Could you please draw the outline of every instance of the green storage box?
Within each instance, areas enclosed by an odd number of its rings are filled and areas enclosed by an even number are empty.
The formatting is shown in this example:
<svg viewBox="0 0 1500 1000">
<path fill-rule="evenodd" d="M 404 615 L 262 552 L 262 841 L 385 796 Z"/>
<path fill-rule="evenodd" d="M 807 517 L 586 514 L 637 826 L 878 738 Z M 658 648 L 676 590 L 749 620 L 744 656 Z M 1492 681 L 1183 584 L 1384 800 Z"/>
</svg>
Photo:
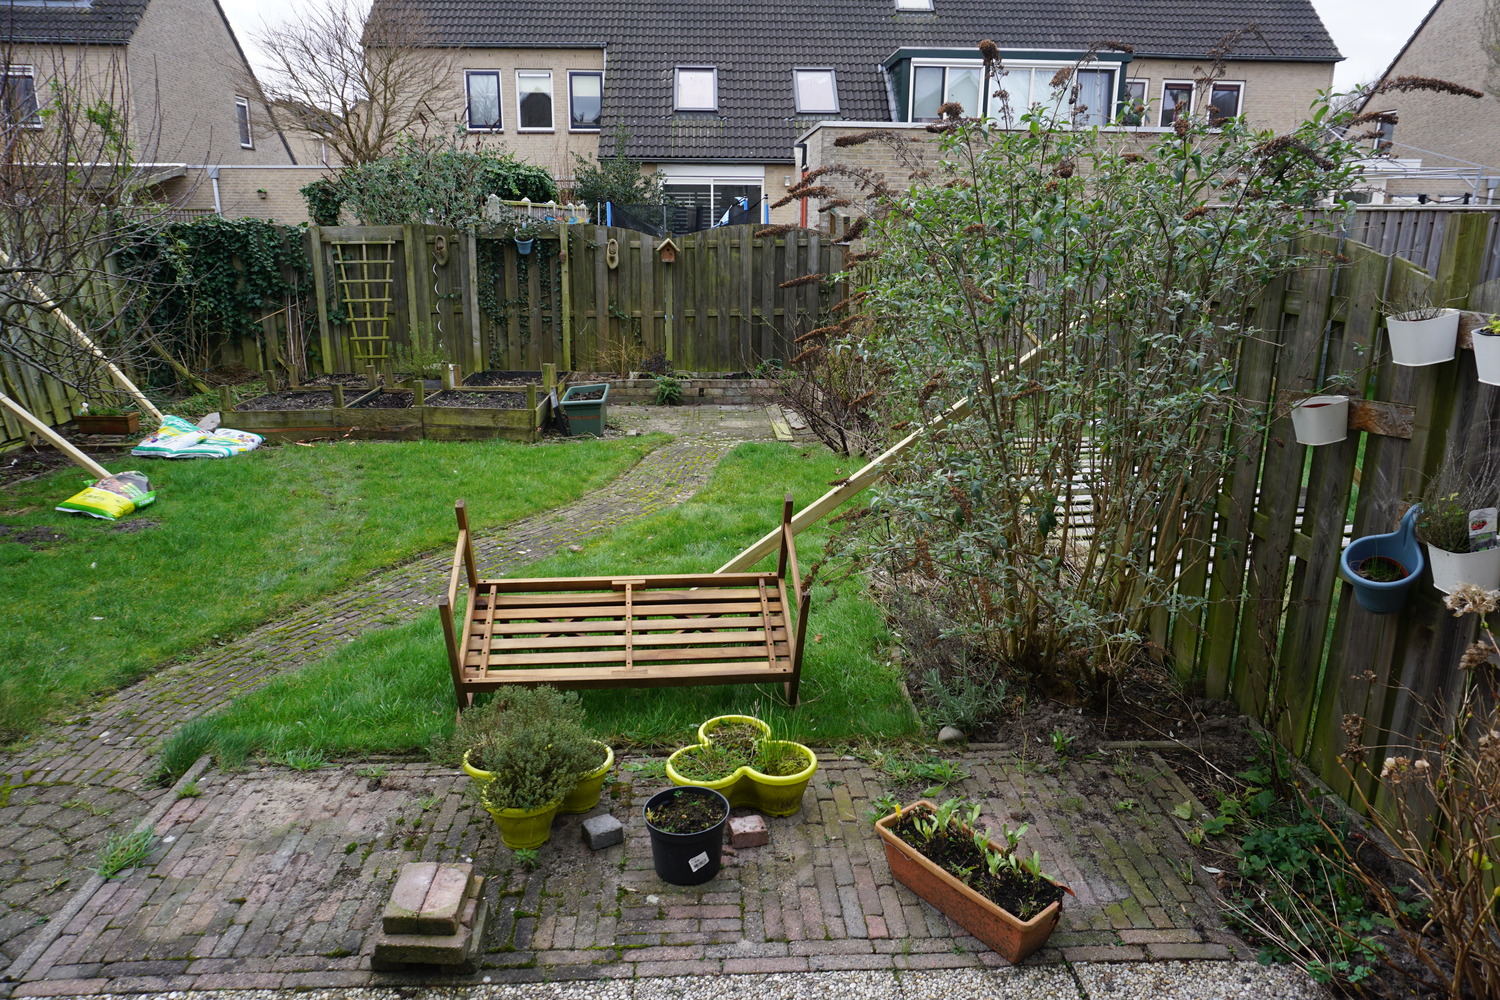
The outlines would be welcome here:
<svg viewBox="0 0 1500 1000">
<path fill-rule="evenodd" d="M 607 402 L 610 385 L 606 383 L 592 383 L 572 386 L 567 389 L 560 404 L 567 418 L 569 436 L 578 436 L 588 434 L 600 437 L 604 436 L 607 417 Z M 577 399 L 578 395 L 592 395 L 598 391 L 597 398 Z"/>
</svg>

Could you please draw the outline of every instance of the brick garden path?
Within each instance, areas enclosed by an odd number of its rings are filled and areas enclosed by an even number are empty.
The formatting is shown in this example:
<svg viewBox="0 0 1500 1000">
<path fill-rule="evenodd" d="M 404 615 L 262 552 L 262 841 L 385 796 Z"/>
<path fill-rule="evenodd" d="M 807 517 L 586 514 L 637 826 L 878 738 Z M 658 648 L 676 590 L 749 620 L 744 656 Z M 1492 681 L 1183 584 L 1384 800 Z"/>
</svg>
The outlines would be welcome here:
<svg viewBox="0 0 1500 1000">
<path fill-rule="evenodd" d="M 407 621 L 433 602 L 447 576 L 452 551 L 444 549 L 376 575 L 363 583 L 255 630 L 190 663 L 169 668 L 98 705 L 90 716 L 81 717 L 18 752 L 0 755 L 0 971 L 6 968 L 87 876 L 98 848 L 110 833 L 129 829 L 164 792 L 146 783 L 156 742 L 189 718 L 212 711 L 279 672 L 320 659 L 353 636 Z M 706 481 L 718 461 L 739 442 L 775 438 L 765 407 L 758 406 L 690 408 L 618 407 L 611 420 L 641 431 L 664 430 L 678 435 L 610 484 L 568 507 L 546 512 L 475 539 L 476 555 L 484 571 L 500 575 L 565 547 L 599 537 L 623 523 L 685 501 Z"/>
</svg>

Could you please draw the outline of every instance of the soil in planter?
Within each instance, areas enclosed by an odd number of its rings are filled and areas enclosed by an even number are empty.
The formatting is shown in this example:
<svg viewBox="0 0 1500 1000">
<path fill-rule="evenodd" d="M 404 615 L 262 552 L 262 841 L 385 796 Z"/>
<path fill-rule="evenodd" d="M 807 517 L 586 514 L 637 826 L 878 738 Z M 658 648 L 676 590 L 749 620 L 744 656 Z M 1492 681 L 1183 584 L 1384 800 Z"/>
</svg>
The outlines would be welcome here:
<svg viewBox="0 0 1500 1000">
<path fill-rule="evenodd" d="M 1408 574 L 1405 568 L 1397 561 L 1381 556 L 1372 556 L 1362 561 L 1356 571 L 1359 576 L 1372 582 L 1394 582 L 1404 579 Z"/>
<path fill-rule="evenodd" d="M 675 770 L 685 778 L 693 781 L 708 782 L 716 781 L 731 776 L 738 768 L 751 764 L 751 755 L 736 747 L 714 744 L 696 746 L 681 754 L 673 764 Z"/>
<path fill-rule="evenodd" d="M 407 408 L 413 405 L 414 393 L 410 391 L 385 391 L 358 404 L 358 408 L 386 409 L 397 408 Z"/>
<path fill-rule="evenodd" d="M 567 397 L 567 402 L 589 401 L 603 398 L 606 391 L 603 387 L 584 391 L 574 392 Z"/>
<path fill-rule="evenodd" d="M 279 411 L 331 409 L 334 404 L 333 394 L 328 391 L 305 391 L 295 390 L 271 394 L 267 394 L 237 405 L 236 410 L 253 411 Z"/>
<path fill-rule="evenodd" d="M 368 386 L 368 380 L 364 374 L 335 373 L 316 376 L 306 381 L 304 385 L 311 387 L 317 387 L 339 385 L 349 388 L 358 388 Z"/>
<path fill-rule="evenodd" d="M 524 387 L 533 384 L 540 384 L 539 378 L 516 377 L 507 373 L 498 371 L 485 371 L 472 373 L 463 379 L 463 385 L 468 386 L 482 387 L 513 386 Z"/>
<path fill-rule="evenodd" d="M 648 820 L 659 830 L 670 833 L 685 834 L 697 833 L 709 829 L 721 821 L 724 815 L 722 802 L 717 798 L 699 794 L 687 794 L 679 793 L 647 813 Z"/>
<path fill-rule="evenodd" d="M 465 392 L 461 390 L 449 390 L 427 397 L 426 404 L 432 406 L 503 409 L 526 409 L 526 397 L 523 393 L 501 392 Z"/>
<path fill-rule="evenodd" d="M 1063 897 L 1063 889 L 1049 880 L 1003 867 L 997 875 L 990 875 L 984 857 L 967 835 L 942 832 L 925 842 L 917 831 L 913 815 L 909 810 L 890 830 L 936 865 L 966 884 L 975 891 L 1023 921 L 1029 920 Z"/>
<path fill-rule="evenodd" d="M 805 753 L 791 742 L 769 740 L 761 745 L 752 764 L 755 769 L 765 775 L 776 777 L 787 777 L 798 774 L 807 768 L 810 763 Z"/>
</svg>

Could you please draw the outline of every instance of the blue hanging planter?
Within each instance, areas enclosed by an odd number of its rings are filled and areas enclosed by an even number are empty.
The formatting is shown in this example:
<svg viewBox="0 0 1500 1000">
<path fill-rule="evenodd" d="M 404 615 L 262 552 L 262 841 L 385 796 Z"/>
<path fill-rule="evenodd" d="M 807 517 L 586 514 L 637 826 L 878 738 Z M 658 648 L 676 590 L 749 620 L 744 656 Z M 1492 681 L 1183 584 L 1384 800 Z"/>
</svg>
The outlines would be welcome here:
<svg viewBox="0 0 1500 1000">
<path fill-rule="evenodd" d="M 516 238 L 515 243 L 518 253 L 522 255 L 527 255 L 531 253 L 535 239 L 524 239 Z"/>
<path fill-rule="evenodd" d="M 1413 505 L 1403 517 L 1399 528 L 1396 532 L 1366 536 L 1355 540 L 1343 550 L 1340 562 L 1341 575 L 1353 585 L 1357 604 L 1374 614 L 1388 614 L 1397 612 L 1404 606 L 1411 588 L 1424 569 L 1425 557 L 1415 537 L 1415 526 L 1421 505 Z M 1398 567 L 1406 575 L 1388 582 L 1371 580 L 1359 575 L 1358 569 L 1373 560 L 1384 560 Z"/>
</svg>

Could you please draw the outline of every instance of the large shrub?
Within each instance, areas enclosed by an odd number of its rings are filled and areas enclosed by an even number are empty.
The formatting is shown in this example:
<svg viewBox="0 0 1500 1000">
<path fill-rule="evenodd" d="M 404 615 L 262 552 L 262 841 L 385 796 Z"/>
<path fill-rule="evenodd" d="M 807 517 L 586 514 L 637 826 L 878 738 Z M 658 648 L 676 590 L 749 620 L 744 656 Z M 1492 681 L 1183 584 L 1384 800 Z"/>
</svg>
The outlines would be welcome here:
<svg viewBox="0 0 1500 1000">
<path fill-rule="evenodd" d="M 1232 445 L 1223 433 L 1236 408 L 1235 363 L 1241 346 L 1265 321 L 1249 311 L 1269 283 L 1297 268 L 1329 264 L 1302 251 L 1296 239 L 1312 226 L 1307 210 L 1347 187 L 1354 144 L 1329 129 L 1323 111 L 1288 136 L 1254 131 L 1243 120 L 1180 120 L 1172 134 L 1139 137 L 1070 125 L 1066 76 L 1060 74 L 1054 108 L 1028 111 L 1012 131 L 949 114 L 939 125 L 941 157 L 909 192 L 893 192 L 858 171 L 840 167 L 812 177 L 806 190 L 829 197 L 841 176 L 875 192 L 857 282 L 863 290 L 851 317 L 809 351 L 851 345 L 882 378 L 884 391 L 869 402 L 896 429 L 929 421 L 965 397 L 973 405 L 910 452 L 877 491 L 874 507 L 892 528 L 870 542 L 877 560 L 953 605 L 957 634 L 1005 671 L 1019 672 L 1064 695 L 1094 694 L 1140 651 L 1149 616 L 1171 605 L 1178 574 L 1210 556 L 1206 545 L 1192 543 L 1212 511 Z M 854 138 L 892 141 L 889 132 Z"/>
<path fill-rule="evenodd" d="M 483 149 L 465 149 L 453 141 L 437 143 L 406 138 L 393 154 L 370 162 L 347 166 L 340 171 L 336 182 L 344 206 L 361 225 L 390 225 L 432 223 L 453 226 L 464 225 L 480 217 L 490 194 L 506 200 L 554 201 L 558 190 L 550 174 L 540 167 L 522 163 L 507 153 Z"/>
</svg>

